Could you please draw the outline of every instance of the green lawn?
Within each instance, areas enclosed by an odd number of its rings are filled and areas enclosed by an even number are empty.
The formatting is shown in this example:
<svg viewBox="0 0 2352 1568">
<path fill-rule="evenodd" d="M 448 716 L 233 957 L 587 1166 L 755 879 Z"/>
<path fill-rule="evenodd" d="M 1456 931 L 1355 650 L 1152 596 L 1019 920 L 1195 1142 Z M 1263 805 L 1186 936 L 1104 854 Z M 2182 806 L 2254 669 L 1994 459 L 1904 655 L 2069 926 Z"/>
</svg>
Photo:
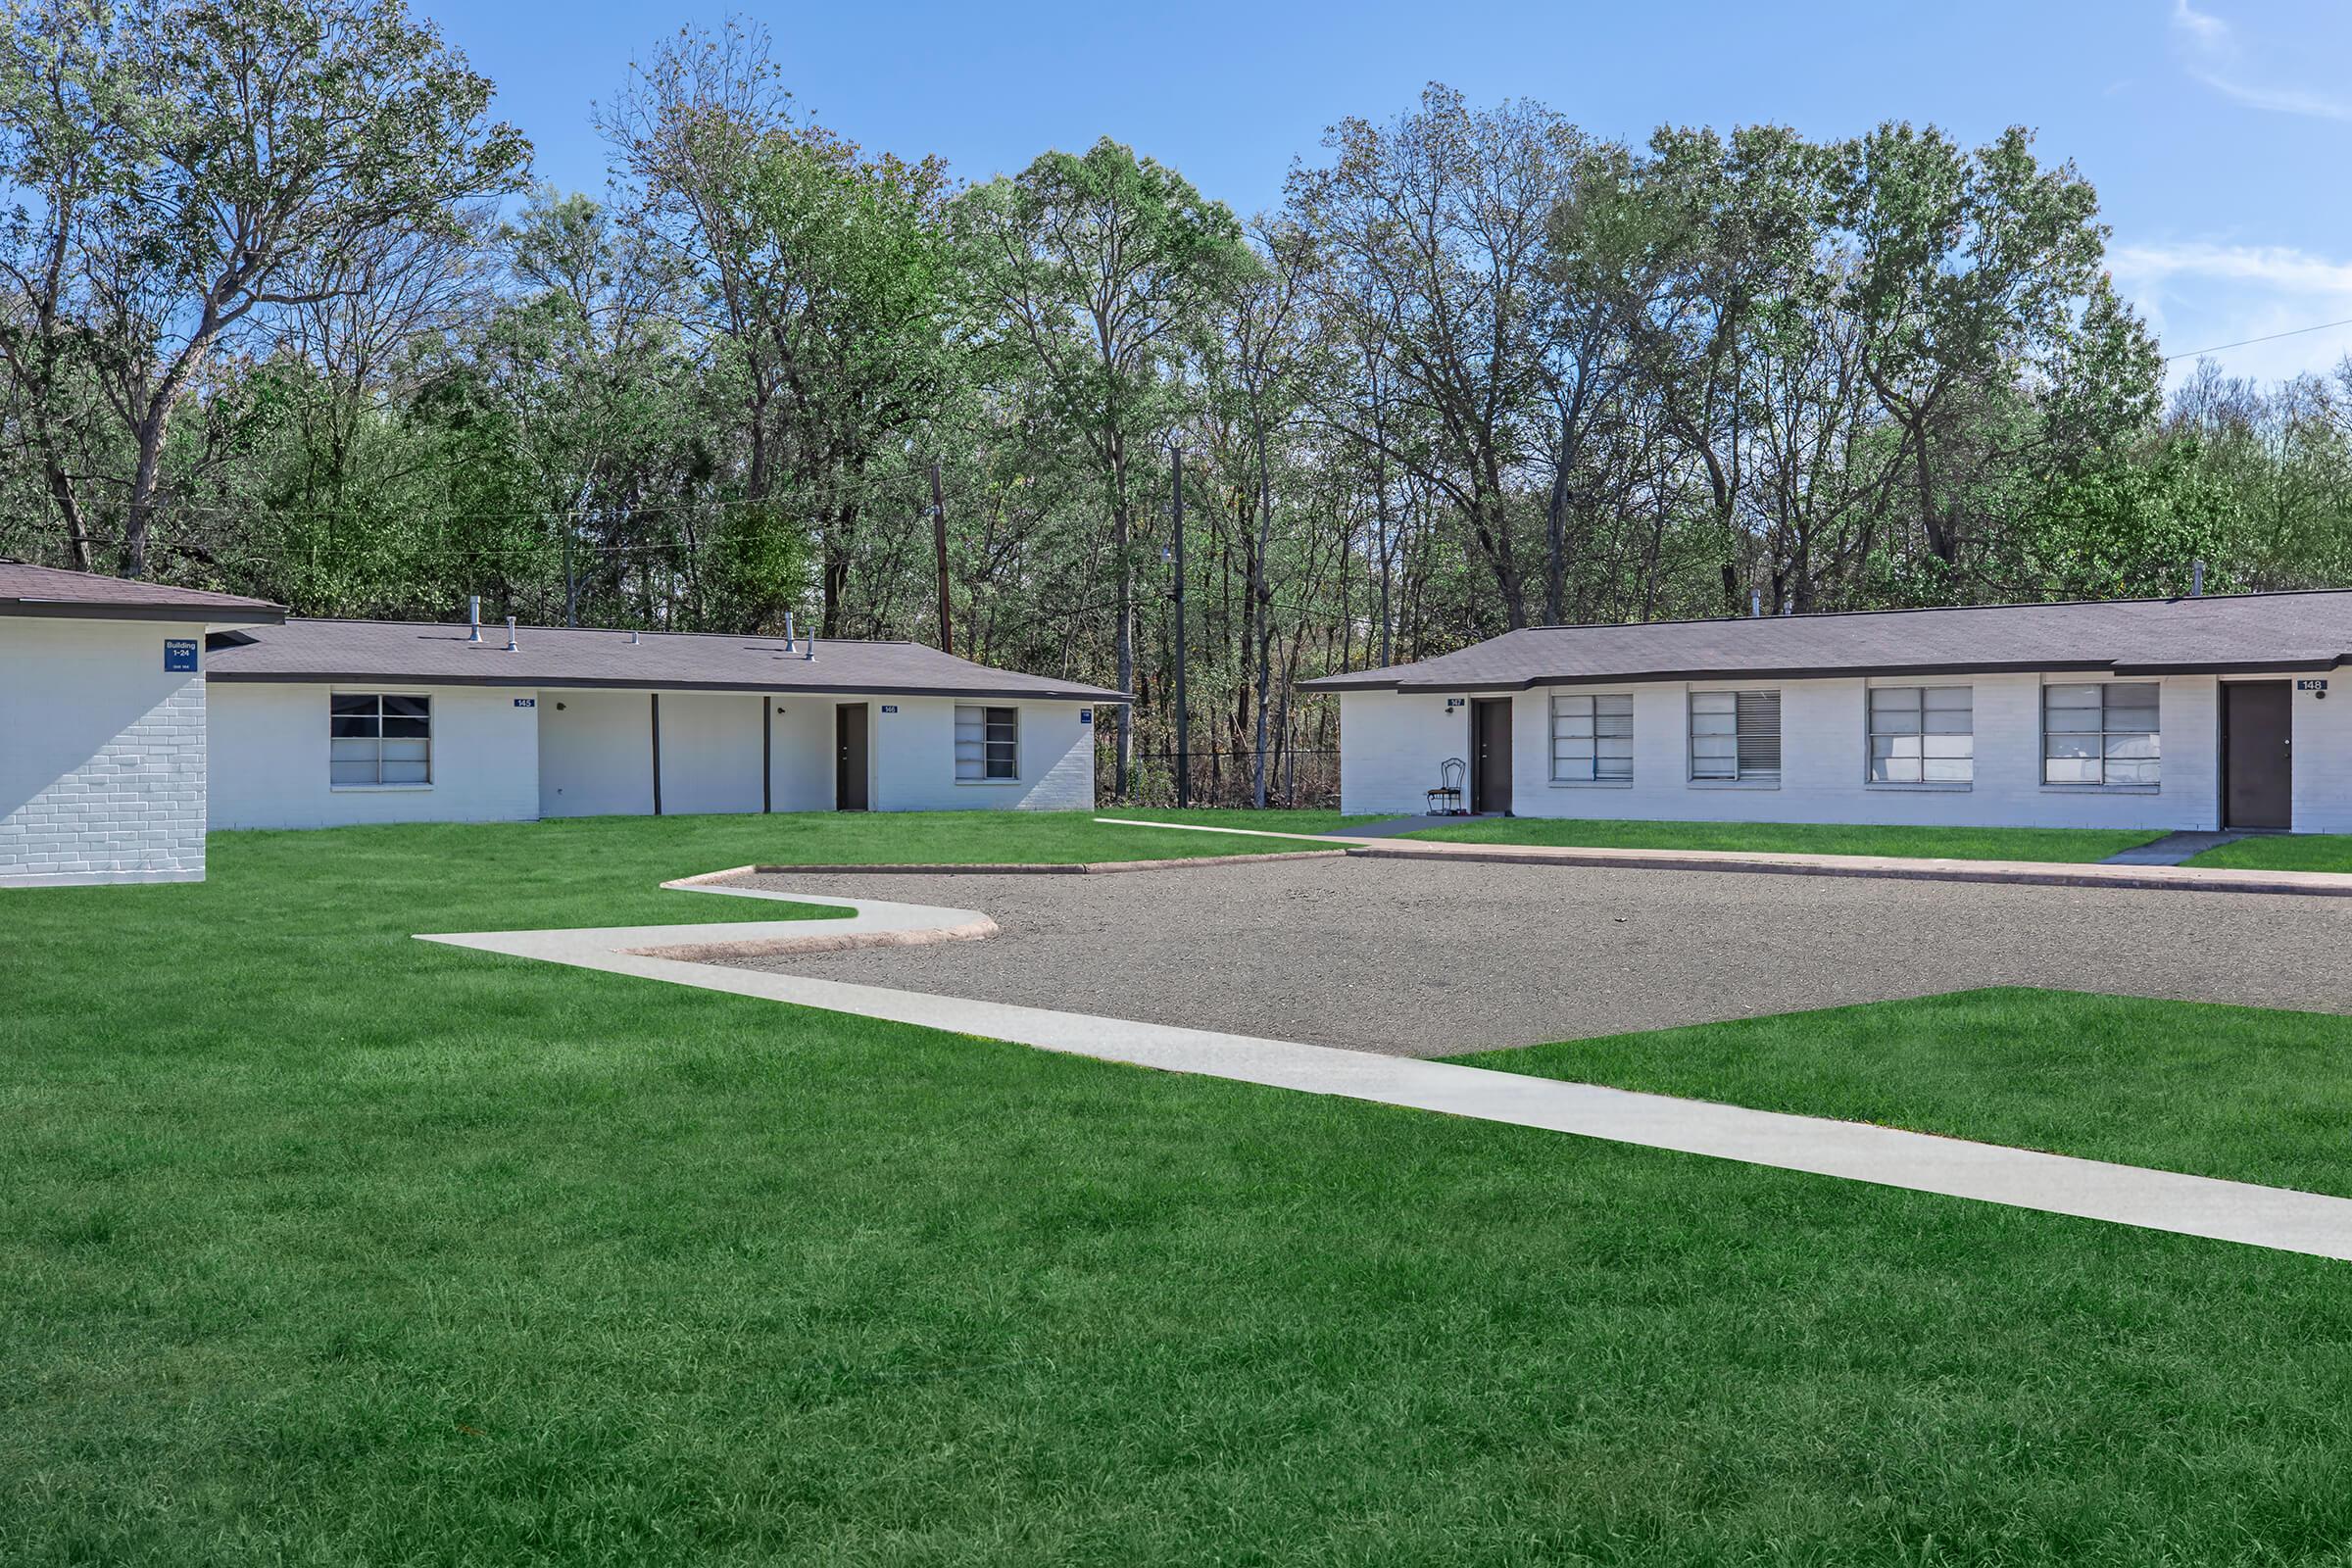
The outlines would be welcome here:
<svg viewBox="0 0 2352 1568">
<path fill-rule="evenodd" d="M 1767 1017 L 1462 1056 L 1482 1067 L 1853 1120 L 2352 1197 L 2352 1017 L 2022 989 L 1988 989 L 1923 999 Z"/>
<path fill-rule="evenodd" d="M 1529 845 L 2087 862 L 2162 838 L 2160 831 L 1747 822 L 1666 822 L 1511 817 L 1475 819 L 1404 835 L 1409 838 L 1457 842 Z"/>
<path fill-rule="evenodd" d="M 2343 1564 L 2352 1536 L 2352 1275 L 2323 1261 L 1330 1099 L 1195 1079 L 411 941 L 410 931 L 735 917 L 713 898 L 653 890 L 659 878 L 751 860 L 845 859 L 883 823 L 677 819 L 217 836 L 206 885 L 0 893 L 0 1563 L 34 1564 L 1860 1563 Z M 908 858 L 1067 852 L 1065 826 L 979 816 L 904 826 Z M 1839 1024 L 1846 1050 L 1905 1049 L 1917 1015 L 1896 1008 Z M 2237 1038 L 2248 1016 L 2181 1008 L 2177 1027 Z M 2311 1059 L 2282 1037 L 2270 1065 L 2299 1073 Z M 2246 1129 L 2277 1108 L 2246 1097 Z"/>
<path fill-rule="evenodd" d="M 1273 832 L 1322 834 L 1388 818 L 1380 813 L 1346 814 L 1335 809 L 1286 808 L 1251 809 L 1230 808 L 1104 808 L 1094 814 L 1128 819 L 1252 829 Z"/>
<path fill-rule="evenodd" d="M 2186 863 L 2199 866 L 2253 869 L 2352 872 L 2352 835 L 2305 835 L 2278 836 L 2264 835 L 2239 840 L 2205 851 Z"/>
<path fill-rule="evenodd" d="M 1358 819 L 1324 811 L 1211 809 L 1154 811 L 1108 809 L 1102 811 L 875 813 L 811 813 L 770 816 L 755 838 L 743 838 L 766 863 L 1021 862 L 1063 863 L 1195 858 L 1240 854 L 1294 852 L 1311 847 L 1293 842 L 1220 834 L 1165 832 L 1099 823 L 1097 815 L 1317 834 Z M 697 818 L 717 831 L 744 818 Z"/>
</svg>

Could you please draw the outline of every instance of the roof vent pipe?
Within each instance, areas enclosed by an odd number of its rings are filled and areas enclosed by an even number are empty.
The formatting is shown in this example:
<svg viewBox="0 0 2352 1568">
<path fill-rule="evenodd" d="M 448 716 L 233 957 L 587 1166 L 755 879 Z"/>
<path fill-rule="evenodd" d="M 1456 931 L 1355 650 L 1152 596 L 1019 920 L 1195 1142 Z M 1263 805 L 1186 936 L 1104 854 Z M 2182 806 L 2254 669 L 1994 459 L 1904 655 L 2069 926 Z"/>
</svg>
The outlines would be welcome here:
<svg viewBox="0 0 2352 1568">
<path fill-rule="evenodd" d="M 2205 563 L 2201 560 L 2192 561 L 2191 597 L 2202 597 L 2204 593 L 2205 571 Z"/>
<path fill-rule="evenodd" d="M 1760 590 L 1751 589 L 1751 618 L 1761 618 L 1761 599 Z"/>
<path fill-rule="evenodd" d="M 641 642 L 640 635 L 637 629 L 632 628 L 629 634 L 629 639 L 630 645 L 635 646 Z"/>
<path fill-rule="evenodd" d="M 468 597 L 468 614 L 469 634 L 467 639 L 468 645 L 479 645 L 481 641 L 480 630 L 479 595 Z"/>
<path fill-rule="evenodd" d="M 516 621 L 514 616 L 509 614 L 506 618 L 507 634 L 507 642 L 506 651 L 511 653 L 518 650 L 515 633 Z"/>
<path fill-rule="evenodd" d="M 789 653 L 794 651 L 795 633 L 795 621 L 793 612 L 787 610 L 784 651 Z"/>
<path fill-rule="evenodd" d="M 815 656 L 815 649 L 816 639 L 813 633 L 807 638 L 803 640 L 803 660 L 812 662 Z"/>
</svg>

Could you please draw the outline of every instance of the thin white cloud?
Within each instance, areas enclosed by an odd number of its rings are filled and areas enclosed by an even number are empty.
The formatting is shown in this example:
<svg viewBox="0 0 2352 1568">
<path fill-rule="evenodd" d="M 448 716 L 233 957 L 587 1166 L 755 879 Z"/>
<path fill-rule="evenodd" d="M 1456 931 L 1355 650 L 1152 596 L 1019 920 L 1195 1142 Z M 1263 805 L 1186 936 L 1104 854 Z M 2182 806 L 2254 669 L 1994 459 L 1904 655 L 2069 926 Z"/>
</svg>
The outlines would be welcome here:
<svg viewBox="0 0 2352 1568">
<path fill-rule="evenodd" d="M 2158 333 L 2169 357 L 2234 344 L 2214 356 L 2231 372 L 2269 381 L 2330 368 L 2352 349 L 2352 328 L 2308 329 L 2352 318 L 2352 264 L 2287 246 L 2196 241 L 2116 245 L 2107 258 L 2118 289 L 2132 299 Z M 2183 359 L 2171 365 L 2176 377 L 2190 372 L 2193 363 Z"/>
<path fill-rule="evenodd" d="M 2120 281 L 2135 280 L 2160 281 L 2184 274 L 2255 284 L 2274 290 L 2352 297 L 2352 263 L 2331 261 L 2292 247 L 2234 245 L 2201 241 L 2170 244 L 2119 245 L 2109 252 L 2108 263 Z"/>
<path fill-rule="evenodd" d="M 2234 28 L 2220 17 L 2195 10 L 2188 0 L 2176 0 L 2170 25 L 2174 47 L 2187 73 L 2199 82 L 2239 103 L 2269 112 L 2330 120 L 2352 120 L 2352 101 L 2318 89 L 2266 78 L 2268 74 L 2253 62 Z"/>
</svg>

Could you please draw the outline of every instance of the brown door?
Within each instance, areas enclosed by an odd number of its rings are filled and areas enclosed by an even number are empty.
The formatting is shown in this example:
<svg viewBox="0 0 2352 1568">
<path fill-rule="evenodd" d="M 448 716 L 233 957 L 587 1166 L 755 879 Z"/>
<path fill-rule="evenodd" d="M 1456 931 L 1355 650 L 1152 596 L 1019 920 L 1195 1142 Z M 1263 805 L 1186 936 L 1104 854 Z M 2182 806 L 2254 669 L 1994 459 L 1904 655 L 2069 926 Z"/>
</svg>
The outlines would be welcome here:
<svg viewBox="0 0 2352 1568">
<path fill-rule="evenodd" d="M 1481 699 L 1473 702 L 1472 811 L 1509 813 L 1512 808 L 1511 705 L 1507 699 Z"/>
<path fill-rule="evenodd" d="M 2285 829 L 2291 826 L 2291 689 L 2289 681 L 2224 682 L 2225 827 Z"/>
<path fill-rule="evenodd" d="M 868 810 L 868 710 L 865 704 L 845 704 L 836 707 L 837 744 L 836 797 L 837 810 Z"/>
</svg>

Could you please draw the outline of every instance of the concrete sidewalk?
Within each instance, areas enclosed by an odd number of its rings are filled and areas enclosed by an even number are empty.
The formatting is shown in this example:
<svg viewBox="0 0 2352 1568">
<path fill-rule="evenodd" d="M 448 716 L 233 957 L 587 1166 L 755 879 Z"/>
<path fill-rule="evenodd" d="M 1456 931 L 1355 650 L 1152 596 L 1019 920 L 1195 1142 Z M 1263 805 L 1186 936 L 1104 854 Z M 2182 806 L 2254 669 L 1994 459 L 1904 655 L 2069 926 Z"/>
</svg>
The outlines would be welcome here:
<svg viewBox="0 0 2352 1568">
<path fill-rule="evenodd" d="M 2199 831 L 2180 830 L 2152 842 L 2103 858 L 2101 863 L 2138 865 L 2179 865 L 2209 850 L 2246 838 L 2250 834 L 2241 830 Z"/>
<path fill-rule="evenodd" d="M 2352 897 L 2352 873 L 2256 870 L 2186 865 L 1988 860 L 1716 851 L 1489 844 L 1320 835 L 1098 817 L 1103 823 L 1196 832 L 1233 833 L 1347 845 L 1351 855 L 1378 858 L 1448 859 L 1475 862 L 2044 885 Z"/>
<path fill-rule="evenodd" d="M 692 889 L 852 908 L 851 920 L 425 935 L 422 940 L 945 1030 L 1145 1067 L 1345 1098 L 2339 1259 L 2352 1259 L 2352 1200 L 2077 1158 L 1904 1131 L 1303 1044 L 685 961 L 672 954 L 851 942 L 906 943 L 977 936 L 988 917 L 976 911 L 733 887 Z"/>
</svg>

